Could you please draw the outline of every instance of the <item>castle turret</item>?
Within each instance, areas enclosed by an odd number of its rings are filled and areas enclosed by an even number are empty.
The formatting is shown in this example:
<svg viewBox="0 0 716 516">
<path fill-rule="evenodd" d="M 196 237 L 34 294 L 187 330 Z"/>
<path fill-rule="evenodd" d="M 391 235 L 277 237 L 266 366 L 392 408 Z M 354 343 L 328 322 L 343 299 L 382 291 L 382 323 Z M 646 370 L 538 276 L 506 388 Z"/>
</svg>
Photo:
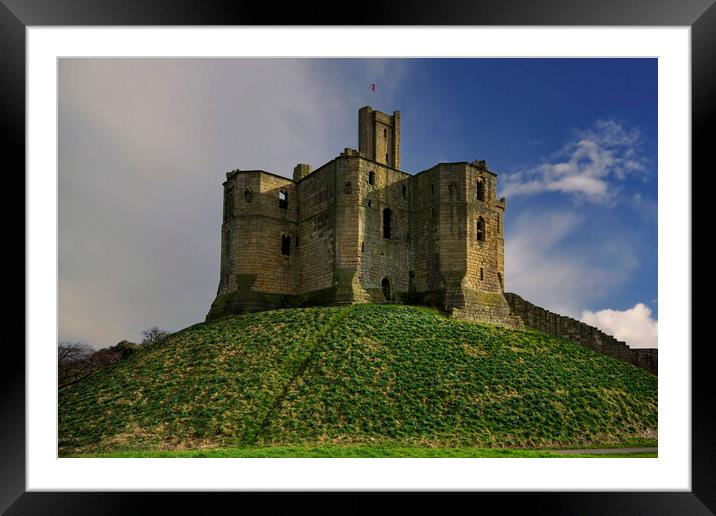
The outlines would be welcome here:
<svg viewBox="0 0 716 516">
<path fill-rule="evenodd" d="M 400 169 L 400 112 L 395 110 L 392 116 L 372 109 L 369 105 L 359 109 L 359 152 L 366 158 L 396 169 Z"/>
<path fill-rule="evenodd" d="M 297 164 L 293 170 L 293 180 L 297 182 L 312 172 L 312 168 L 311 165 L 305 164 Z"/>
</svg>

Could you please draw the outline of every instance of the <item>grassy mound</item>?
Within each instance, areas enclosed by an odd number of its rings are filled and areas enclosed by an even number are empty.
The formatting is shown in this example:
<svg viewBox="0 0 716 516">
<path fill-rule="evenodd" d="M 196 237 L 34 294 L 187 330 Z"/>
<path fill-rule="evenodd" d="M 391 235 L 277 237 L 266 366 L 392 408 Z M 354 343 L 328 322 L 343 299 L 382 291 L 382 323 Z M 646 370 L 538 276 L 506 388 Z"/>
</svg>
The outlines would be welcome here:
<svg viewBox="0 0 716 516">
<path fill-rule="evenodd" d="M 427 309 L 406 306 L 358 305 L 347 307 L 291 309 L 228 317 L 186 328 L 155 347 L 138 352 L 126 359 L 59 391 L 59 442 L 61 455 L 100 450 L 149 450 L 280 445 L 365 444 L 416 446 L 523 447 L 559 447 L 638 442 L 657 438 L 657 376 L 571 343 L 534 331 L 521 331 L 448 319 Z"/>
</svg>

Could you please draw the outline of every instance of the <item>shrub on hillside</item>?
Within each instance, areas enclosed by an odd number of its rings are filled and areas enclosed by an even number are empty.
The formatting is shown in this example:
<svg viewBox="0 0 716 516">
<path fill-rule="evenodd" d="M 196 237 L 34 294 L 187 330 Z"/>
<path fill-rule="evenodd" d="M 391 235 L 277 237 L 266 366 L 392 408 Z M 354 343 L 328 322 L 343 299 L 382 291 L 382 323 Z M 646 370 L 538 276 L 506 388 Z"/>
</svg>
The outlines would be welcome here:
<svg viewBox="0 0 716 516">
<path fill-rule="evenodd" d="M 122 355 L 118 352 L 114 351 L 111 351 L 111 348 L 106 348 L 97 351 L 92 354 L 90 358 L 90 366 L 91 370 L 95 370 L 118 362 L 122 359 Z"/>
<path fill-rule="evenodd" d="M 125 340 L 124 340 L 111 347 L 99 351 L 107 351 L 118 354 L 122 360 L 123 359 L 126 358 L 136 351 L 139 347 L 139 345 L 135 343 Z"/>
</svg>

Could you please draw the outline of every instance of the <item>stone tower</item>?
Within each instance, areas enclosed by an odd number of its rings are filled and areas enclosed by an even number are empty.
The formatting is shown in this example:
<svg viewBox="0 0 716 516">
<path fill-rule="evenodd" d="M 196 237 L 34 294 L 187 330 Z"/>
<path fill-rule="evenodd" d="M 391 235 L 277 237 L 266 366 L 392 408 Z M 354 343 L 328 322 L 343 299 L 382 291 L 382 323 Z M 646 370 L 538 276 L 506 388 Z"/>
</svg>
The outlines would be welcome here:
<svg viewBox="0 0 716 516">
<path fill-rule="evenodd" d="M 340 155 L 316 169 L 307 164 L 297 164 L 291 178 L 259 170 L 236 170 L 227 174 L 224 190 L 220 280 L 217 295 L 207 319 L 231 313 L 282 307 L 370 302 L 417 303 L 438 306 L 456 317 L 518 326 L 520 319 L 512 316 L 504 294 L 504 225 L 505 199 L 496 199 L 497 176 L 489 170 L 485 161 L 441 163 L 413 175 L 400 170 L 400 112 L 387 115 L 368 106 L 359 109 L 359 151 L 347 147 Z"/>
<path fill-rule="evenodd" d="M 400 166 L 400 111 L 395 111 L 392 116 L 372 109 L 369 105 L 359 109 L 359 152 L 366 158 L 399 170 Z"/>
</svg>

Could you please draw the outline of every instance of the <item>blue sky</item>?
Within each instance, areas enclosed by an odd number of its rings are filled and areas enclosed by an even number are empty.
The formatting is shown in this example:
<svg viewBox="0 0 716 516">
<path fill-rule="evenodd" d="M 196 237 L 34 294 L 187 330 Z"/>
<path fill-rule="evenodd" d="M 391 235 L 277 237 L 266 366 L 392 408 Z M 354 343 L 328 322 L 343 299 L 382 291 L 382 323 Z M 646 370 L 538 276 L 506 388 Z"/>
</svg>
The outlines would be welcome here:
<svg viewBox="0 0 716 516">
<path fill-rule="evenodd" d="M 399 107 L 402 119 L 402 167 L 411 172 L 422 170 L 437 162 L 485 159 L 498 176 L 499 195 L 506 194 L 507 288 L 524 294 L 526 298 L 560 312 L 583 318 L 583 311 L 627 311 L 642 302 L 657 319 L 657 59 L 433 59 L 400 61 L 402 78 L 399 89 L 389 82 L 386 92 L 377 83 L 376 93 L 366 90 L 365 102 L 388 111 Z M 346 62 L 332 62 L 328 68 L 345 73 Z M 591 323 L 600 319 L 588 313 Z"/>
<path fill-rule="evenodd" d="M 204 319 L 218 282 L 221 181 L 227 170 L 259 168 L 290 177 L 294 165 L 302 161 L 316 167 L 338 155 L 344 147 L 357 147 L 357 110 L 365 104 L 386 112 L 401 110 L 401 166 L 408 172 L 418 172 L 439 162 L 484 159 L 498 176 L 498 195 L 506 195 L 506 289 L 555 311 L 584 319 L 636 346 L 656 346 L 657 290 L 657 61 L 653 59 L 373 59 L 333 60 L 247 59 L 80 59 L 59 62 L 60 338 L 88 341 L 97 347 L 112 344 L 154 324 L 175 330 Z"/>
</svg>

